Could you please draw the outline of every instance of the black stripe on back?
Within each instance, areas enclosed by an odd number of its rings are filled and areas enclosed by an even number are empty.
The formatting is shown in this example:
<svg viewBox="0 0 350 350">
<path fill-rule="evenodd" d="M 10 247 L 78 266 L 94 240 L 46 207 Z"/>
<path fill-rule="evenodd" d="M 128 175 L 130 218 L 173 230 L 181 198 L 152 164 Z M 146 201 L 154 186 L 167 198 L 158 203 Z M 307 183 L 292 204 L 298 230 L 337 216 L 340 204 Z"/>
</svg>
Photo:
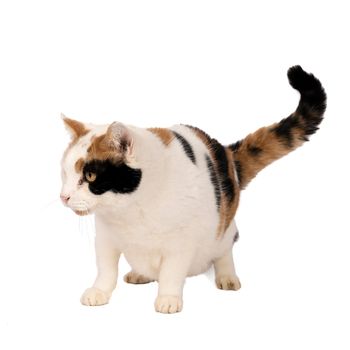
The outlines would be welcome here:
<svg viewBox="0 0 350 350">
<path fill-rule="evenodd" d="M 191 146 L 187 140 L 181 135 L 178 133 L 174 131 L 173 132 L 174 134 L 181 144 L 186 154 L 191 161 L 192 161 L 195 165 L 196 161 L 195 155 Z"/>
<path fill-rule="evenodd" d="M 192 126 L 186 125 L 189 128 L 201 134 L 205 139 L 207 147 L 211 150 L 214 159 L 217 166 L 217 174 L 220 180 L 220 186 L 221 190 L 230 203 L 231 204 L 234 199 L 235 195 L 235 191 L 234 184 L 229 175 L 229 166 L 225 149 L 217 140 L 212 138 L 206 133 L 200 129 Z M 241 145 L 238 141 L 237 148 Z"/>
<path fill-rule="evenodd" d="M 229 176 L 229 166 L 228 162 L 225 148 L 215 139 L 211 139 L 211 144 L 210 144 L 212 152 L 216 162 L 221 184 L 221 189 L 227 198 L 229 203 L 232 203 L 235 195 L 235 191 L 233 182 Z"/>
<path fill-rule="evenodd" d="M 211 137 L 205 132 L 197 127 L 196 127 L 189 125 L 185 125 L 185 126 L 194 131 L 200 134 L 205 138 L 208 145 L 209 145 L 211 141 Z"/>
<path fill-rule="evenodd" d="M 216 205 L 218 210 L 220 209 L 221 199 L 221 194 L 220 187 L 215 168 L 209 156 L 207 155 L 205 156 L 208 170 L 210 175 L 210 179 L 213 186 L 216 200 Z"/>
</svg>

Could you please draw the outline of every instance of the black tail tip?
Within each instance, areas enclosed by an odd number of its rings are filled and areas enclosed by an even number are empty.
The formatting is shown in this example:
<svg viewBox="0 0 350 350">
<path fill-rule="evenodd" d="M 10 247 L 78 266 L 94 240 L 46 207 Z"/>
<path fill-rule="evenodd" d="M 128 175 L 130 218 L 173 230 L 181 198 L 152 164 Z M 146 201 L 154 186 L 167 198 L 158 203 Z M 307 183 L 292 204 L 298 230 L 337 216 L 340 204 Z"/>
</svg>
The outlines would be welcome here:
<svg viewBox="0 0 350 350">
<path fill-rule="evenodd" d="M 288 73 L 288 78 L 291 86 L 295 89 L 302 93 L 304 92 L 308 92 L 320 90 L 322 89 L 322 86 L 319 80 L 312 74 L 310 74 L 304 71 L 301 66 L 297 65 L 290 68 L 289 69 L 287 75 Z"/>
<path fill-rule="evenodd" d="M 307 110 L 311 111 L 311 109 L 321 115 L 323 114 L 326 108 L 326 103 L 327 97 L 321 83 L 313 74 L 305 72 L 300 65 L 289 68 L 288 73 L 288 78 L 291 86 L 300 92 L 301 97 L 297 111 L 302 112 L 306 118 L 307 116 Z"/>
</svg>

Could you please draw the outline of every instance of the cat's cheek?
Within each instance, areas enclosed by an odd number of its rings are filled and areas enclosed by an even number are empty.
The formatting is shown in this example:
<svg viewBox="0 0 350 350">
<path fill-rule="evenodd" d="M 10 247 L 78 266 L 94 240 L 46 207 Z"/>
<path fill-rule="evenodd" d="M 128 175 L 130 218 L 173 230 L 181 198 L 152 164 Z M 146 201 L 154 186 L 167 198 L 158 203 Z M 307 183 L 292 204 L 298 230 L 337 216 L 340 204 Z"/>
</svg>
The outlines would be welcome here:
<svg viewBox="0 0 350 350">
<path fill-rule="evenodd" d="M 82 195 L 83 200 L 86 202 L 90 210 L 92 210 L 95 208 L 99 201 L 99 196 L 94 194 L 87 188 Z"/>
</svg>

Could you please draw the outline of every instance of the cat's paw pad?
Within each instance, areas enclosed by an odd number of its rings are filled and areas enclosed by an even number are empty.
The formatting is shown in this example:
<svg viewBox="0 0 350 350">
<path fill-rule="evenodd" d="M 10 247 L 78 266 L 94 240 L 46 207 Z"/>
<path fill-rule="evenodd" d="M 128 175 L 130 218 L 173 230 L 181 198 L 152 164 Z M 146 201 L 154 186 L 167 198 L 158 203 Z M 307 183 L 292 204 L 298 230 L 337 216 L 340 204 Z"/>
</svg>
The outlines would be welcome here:
<svg viewBox="0 0 350 350">
<path fill-rule="evenodd" d="M 216 279 L 216 284 L 219 289 L 226 290 L 232 290 L 236 291 L 240 289 L 241 288 L 241 284 L 239 278 L 236 276 L 224 275 L 222 276 L 218 276 Z"/>
<path fill-rule="evenodd" d="M 180 296 L 175 296 L 163 295 L 157 297 L 155 303 L 155 309 L 157 312 L 166 313 L 173 313 L 180 312 L 182 309 L 183 304 L 182 299 Z"/>
<path fill-rule="evenodd" d="M 109 299 L 110 296 L 105 292 L 97 288 L 91 287 L 93 288 L 88 288 L 82 295 L 80 300 L 83 305 L 90 306 L 98 306 L 103 305 L 108 303 Z"/>
<path fill-rule="evenodd" d="M 144 276 L 133 271 L 131 271 L 124 276 L 124 281 L 128 283 L 135 284 L 147 284 L 145 283 L 153 282 L 154 281 Z"/>
</svg>

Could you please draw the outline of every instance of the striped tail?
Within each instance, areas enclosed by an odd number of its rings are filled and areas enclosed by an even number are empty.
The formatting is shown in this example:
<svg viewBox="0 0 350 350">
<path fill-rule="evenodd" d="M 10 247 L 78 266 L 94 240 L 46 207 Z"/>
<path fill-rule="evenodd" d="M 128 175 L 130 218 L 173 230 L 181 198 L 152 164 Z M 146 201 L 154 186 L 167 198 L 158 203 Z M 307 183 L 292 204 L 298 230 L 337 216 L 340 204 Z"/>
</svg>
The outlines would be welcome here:
<svg viewBox="0 0 350 350">
<path fill-rule="evenodd" d="M 300 146 L 306 141 L 308 141 L 309 136 L 316 132 L 322 120 L 326 107 L 326 94 L 319 80 L 311 74 L 306 73 L 300 66 L 293 66 L 288 71 L 288 76 L 290 84 L 294 89 L 298 90 L 301 96 L 298 106 L 295 112 L 288 117 L 275 124 L 265 127 L 259 129 L 242 140 L 228 146 L 233 153 L 237 173 L 241 190 L 244 189 L 247 185 L 257 174 L 261 170 L 274 161 L 286 155 Z"/>
</svg>

